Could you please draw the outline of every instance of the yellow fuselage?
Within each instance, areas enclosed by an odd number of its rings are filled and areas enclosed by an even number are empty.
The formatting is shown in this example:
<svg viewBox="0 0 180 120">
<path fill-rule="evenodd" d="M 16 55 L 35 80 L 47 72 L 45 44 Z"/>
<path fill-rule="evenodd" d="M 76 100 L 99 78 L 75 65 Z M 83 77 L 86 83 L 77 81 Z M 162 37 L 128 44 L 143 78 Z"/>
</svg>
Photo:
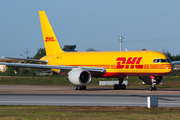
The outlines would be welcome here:
<svg viewBox="0 0 180 120">
<path fill-rule="evenodd" d="M 163 54 L 159 52 L 153 51 L 125 51 L 121 52 L 117 51 L 118 52 L 65 52 L 55 55 L 46 56 L 41 59 L 42 60 L 46 60 L 49 62 L 48 65 L 57 65 L 74 66 L 95 67 L 102 67 L 106 68 L 106 73 L 104 74 L 92 74 L 93 77 L 120 77 L 130 75 L 153 75 L 158 76 L 165 75 L 171 72 L 172 72 L 172 66 L 170 62 L 162 62 L 156 63 L 152 61 L 155 59 L 163 59 L 167 60 L 168 58 Z M 54 71 L 59 72 L 59 70 L 55 69 L 53 69 Z"/>
</svg>

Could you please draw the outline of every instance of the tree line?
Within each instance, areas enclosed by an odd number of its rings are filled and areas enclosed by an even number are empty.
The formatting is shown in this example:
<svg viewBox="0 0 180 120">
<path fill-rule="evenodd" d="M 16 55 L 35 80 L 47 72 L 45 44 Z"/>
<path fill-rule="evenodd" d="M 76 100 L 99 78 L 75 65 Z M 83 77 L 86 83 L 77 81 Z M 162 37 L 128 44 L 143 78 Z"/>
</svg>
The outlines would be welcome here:
<svg viewBox="0 0 180 120">
<path fill-rule="evenodd" d="M 171 53 L 167 51 L 168 52 L 163 53 L 172 61 L 180 61 L 180 54 L 176 55 L 171 55 Z"/>
</svg>

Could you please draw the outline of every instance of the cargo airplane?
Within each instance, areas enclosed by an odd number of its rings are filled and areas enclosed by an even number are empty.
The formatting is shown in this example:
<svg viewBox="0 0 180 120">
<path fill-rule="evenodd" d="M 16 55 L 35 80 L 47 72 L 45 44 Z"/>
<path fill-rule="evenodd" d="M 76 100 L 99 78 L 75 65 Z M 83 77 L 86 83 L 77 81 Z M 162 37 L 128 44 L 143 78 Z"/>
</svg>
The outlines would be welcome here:
<svg viewBox="0 0 180 120">
<path fill-rule="evenodd" d="M 45 11 L 39 11 L 39 14 L 42 31 L 44 44 L 45 45 L 46 55 L 39 60 L 25 59 L 26 60 L 37 61 L 46 64 L 36 64 L 14 63 L 10 63 L 0 62 L 1 65 L 14 66 L 33 68 L 39 68 L 50 69 L 58 73 L 66 75 L 68 80 L 74 85 L 74 90 L 86 90 L 86 86 L 91 82 L 91 77 L 102 78 L 118 78 L 119 84 L 114 84 L 114 89 L 118 90 L 119 89 L 126 89 L 126 87 L 123 83 L 124 77 L 129 76 L 139 76 L 139 78 L 147 84 L 151 85 L 150 88 L 151 91 L 157 89 L 155 85 L 159 84 L 162 80 L 164 75 L 171 73 L 174 64 L 179 64 L 179 61 L 171 62 L 169 58 L 162 53 L 154 51 L 124 51 L 94 52 L 64 52 L 61 48 L 56 37 L 47 17 Z M 20 58 L 13 58 L 5 57 L 11 59 L 22 59 Z"/>
</svg>

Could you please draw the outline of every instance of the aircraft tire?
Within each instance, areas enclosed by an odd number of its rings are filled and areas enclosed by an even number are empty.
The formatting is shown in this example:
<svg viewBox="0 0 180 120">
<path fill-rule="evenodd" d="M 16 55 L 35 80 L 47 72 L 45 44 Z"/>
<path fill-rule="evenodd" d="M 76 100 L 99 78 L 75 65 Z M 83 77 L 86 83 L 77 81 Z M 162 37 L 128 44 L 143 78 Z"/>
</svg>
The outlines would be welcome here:
<svg viewBox="0 0 180 120">
<path fill-rule="evenodd" d="M 156 86 L 152 87 L 151 85 L 150 87 L 150 91 L 156 91 L 157 90 Z"/>
<path fill-rule="evenodd" d="M 155 92 L 157 90 L 156 86 L 154 86 L 153 89 Z"/>
<path fill-rule="evenodd" d="M 81 86 L 74 85 L 74 90 L 81 90 Z"/>
<path fill-rule="evenodd" d="M 114 86 L 114 90 L 118 90 L 118 85 L 116 83 Z"/>
<path fill-rule="evenodd" d="M 121 89 L 125 90 L 126 89 L 126 85 L 124 83 L 122 86 L 121 84 Z"/>
<path fill-rule="evenodd" d="M 114 86 L 114 90 L 125 90 L 126 89 L 126 85 L 125 84 L 121 85 L 117 84 L 119 85 L 115 84 Z"/>
<path fill-rule="evenodd" d="M 78 86 L 74 85 L 74 90 L 78 90 Z"/>
<path fill-rule="evenodd" d="M 74 85 L 74 90 L 86 90 L 86 86 L 80 86 Z"/>
<path fill-rule="evenodd" d="M 86 90 L 86 86 L 80 86 L 80 90 Z"/>
<path fill-rule="evenodd" d="M 149 89 L 150 89 L 151 92 L 153 89 L 153 87 L 151 85 Z"/>
</svg>

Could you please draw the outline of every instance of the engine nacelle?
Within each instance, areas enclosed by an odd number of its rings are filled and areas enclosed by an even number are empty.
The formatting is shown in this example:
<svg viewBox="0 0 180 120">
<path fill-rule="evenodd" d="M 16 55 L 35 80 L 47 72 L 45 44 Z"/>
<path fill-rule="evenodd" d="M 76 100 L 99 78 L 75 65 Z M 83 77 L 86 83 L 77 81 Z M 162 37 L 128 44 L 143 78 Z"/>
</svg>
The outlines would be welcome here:
<svg viewBox="0 0 180 120">
<path fill-rule="evenodd" d="M 91 80 L 91 76 L 90 72 L 84 70 L 79 68 L 74 68 L 73 70 L 68 73 L 67 79 L 73 84 L 79 86 L 84 86 L 90 83 Z"/>
<path fill-rule="evenodd" d="M 140 79 L 144 82 L 149 85 L 153 85 L 151 84 L 154 83 L 158 84 L 162 82 L 163 78 L 163 76 L 154 76 L 154 80 L 151 80 L 153 79 L 149 76 L 139 76 L 139 80 Z"/>
</svg>

